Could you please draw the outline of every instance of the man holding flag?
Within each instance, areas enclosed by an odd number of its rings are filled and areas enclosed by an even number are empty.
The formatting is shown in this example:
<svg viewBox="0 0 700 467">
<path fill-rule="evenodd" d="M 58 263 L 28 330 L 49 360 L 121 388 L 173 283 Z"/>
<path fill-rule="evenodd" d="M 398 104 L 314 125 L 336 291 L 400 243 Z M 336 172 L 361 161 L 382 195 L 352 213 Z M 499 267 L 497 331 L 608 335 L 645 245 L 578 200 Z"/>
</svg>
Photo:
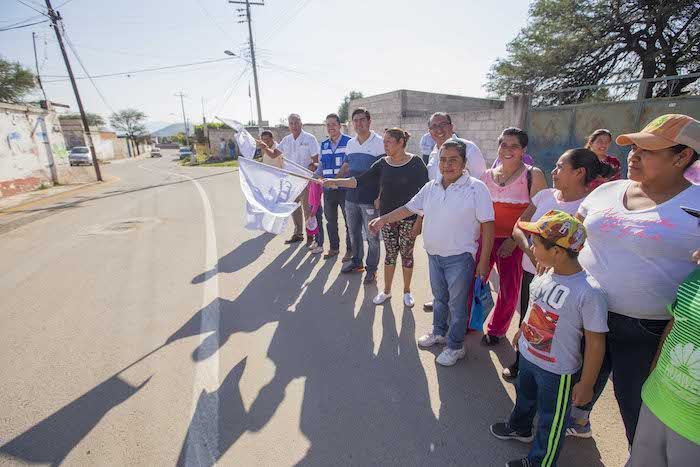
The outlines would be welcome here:
<svg viewBox="0 0 700 467">
<path fill-rule="evenodd" d="M 299 167 L 314 171 L 318 162 L 319 152 L 319 145 L 317 139 L 310 133 L 303 131 L 301 117 L 293 113 L 288 116 L 288 125 L 290 133 L 281 140 L 276 149 L 270 149 L 264 143 L 260 145 L 262 151 L 266 152 L 271 156 L 283 156 L 285 160 L 290 162 Z M 308 196 L 308 191 L 304 190 L 297 200 L 302 206 L 292 214 L 295 230 L 291 238 L 285 241 L 286 245 L 300 242 L 304 239 L 303 232 L 305 219 L 309 217 Z M 307 238 L 307 247 L 313 242 L 314 238 Z"/>
</svg>

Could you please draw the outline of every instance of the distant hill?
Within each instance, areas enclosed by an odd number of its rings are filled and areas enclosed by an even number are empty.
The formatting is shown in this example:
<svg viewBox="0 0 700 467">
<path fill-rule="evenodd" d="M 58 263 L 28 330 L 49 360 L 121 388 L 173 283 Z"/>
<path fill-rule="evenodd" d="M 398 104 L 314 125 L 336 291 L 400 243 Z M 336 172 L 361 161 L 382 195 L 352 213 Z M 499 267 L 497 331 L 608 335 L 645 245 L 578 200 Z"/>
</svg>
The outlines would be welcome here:
<svg viewBox="0 0 700 467">
<path fill-rule="evenodd" d="M 171 124 L 170 122 L 160 121 L 153 121 L 149 122 L 145 123 L 146 130 L 149 134 L 153 132 L 163 128 Z"/>
<path fill-rule="evenodd" d="M 151 136 L 158 137 L 169 137 L 177 135 L 179 133 L 184 133 L 184 128 L 185 128 L 183 123 L 176 123 L 174 124 L 170 124 L 164 127 L 150 133 Z"/>
</svg>

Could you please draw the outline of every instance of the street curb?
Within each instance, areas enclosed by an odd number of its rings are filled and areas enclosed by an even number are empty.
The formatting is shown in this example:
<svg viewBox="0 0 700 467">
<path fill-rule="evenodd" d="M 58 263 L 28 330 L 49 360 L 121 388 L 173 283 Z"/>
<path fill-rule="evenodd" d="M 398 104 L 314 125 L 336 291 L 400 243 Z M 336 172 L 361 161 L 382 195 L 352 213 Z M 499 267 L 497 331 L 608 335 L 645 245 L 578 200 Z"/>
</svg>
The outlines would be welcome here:
<svg viewBox="0 0 700 467">
<path fill-rule="evenodd" d="M 28 201 L 19 204 L 0 211 L 0 217 L 15 213 L 21 213 L 27 208 L 54 201 L 73 195 L 81 191 L 100 186 L 106 186 L 120 180 L 120 178 L 115 176 L 108 176 L 103 182 L 96 181 L 85 184 L 82 184 L 73 188 L 55 194 L 51 194 Z"/>
</svg>

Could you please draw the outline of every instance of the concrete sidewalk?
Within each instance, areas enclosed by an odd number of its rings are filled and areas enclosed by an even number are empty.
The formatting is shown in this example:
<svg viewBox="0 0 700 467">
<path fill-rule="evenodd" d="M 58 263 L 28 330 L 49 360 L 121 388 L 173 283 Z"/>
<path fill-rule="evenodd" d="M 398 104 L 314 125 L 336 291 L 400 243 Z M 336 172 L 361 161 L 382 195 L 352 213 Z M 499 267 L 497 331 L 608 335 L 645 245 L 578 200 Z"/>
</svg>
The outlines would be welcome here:
<svg viewBox="0 0 700 467">
<path fill-rule="evenodd" d="M 0 198 L 0 214 L 15 212 L 19 212 L 28 207 L 40 201 L 51 200 L 67 193 L 72 193 L 89 187 L 102 185 L 119 180 L 115 177 L 105 176 L 103 182 L 93 181 L 95 182 L 69 184 L 67 185 L 57 185 L 24 193 L 20 193 L 15 195 L 4 198 Z"/>
</svg>

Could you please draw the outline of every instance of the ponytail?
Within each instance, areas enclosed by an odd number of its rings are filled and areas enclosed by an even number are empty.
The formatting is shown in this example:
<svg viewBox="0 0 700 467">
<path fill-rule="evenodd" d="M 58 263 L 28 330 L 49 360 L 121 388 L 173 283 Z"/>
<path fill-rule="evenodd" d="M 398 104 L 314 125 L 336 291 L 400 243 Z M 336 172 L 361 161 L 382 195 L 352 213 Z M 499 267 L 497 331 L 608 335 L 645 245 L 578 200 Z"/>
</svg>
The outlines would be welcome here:
<svg viewBox="0 0 700 467">
<path fill-rule="evenodd" d="M 610 165 L 600 161 L 595 153 L 589 149 L 583 148 L 574 148 L 566 151 L 563 155 L 574 169 L 584 168 L 586 173 L 584 181 L 585 185 L 600 177 L 608 179 L 614 175 L 615 169 Z"/>
</svg>

